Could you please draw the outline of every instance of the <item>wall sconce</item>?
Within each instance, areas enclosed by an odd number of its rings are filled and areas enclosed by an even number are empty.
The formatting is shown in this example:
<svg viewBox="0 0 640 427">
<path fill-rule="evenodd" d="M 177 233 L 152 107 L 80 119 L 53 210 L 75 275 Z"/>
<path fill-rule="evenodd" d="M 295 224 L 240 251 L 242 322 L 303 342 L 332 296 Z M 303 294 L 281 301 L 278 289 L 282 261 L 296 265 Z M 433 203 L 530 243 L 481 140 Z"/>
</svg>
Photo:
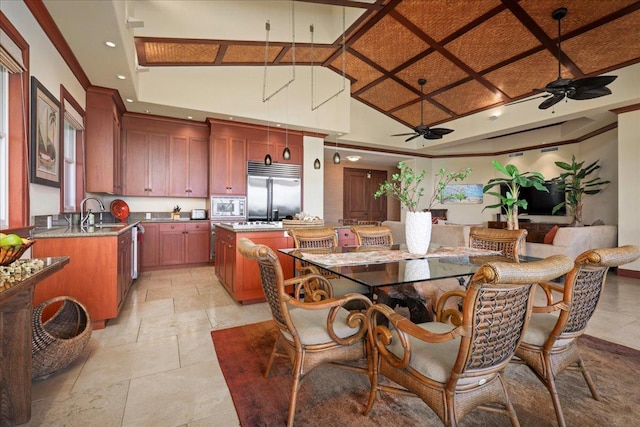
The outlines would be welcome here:
<svg viewBox="0 0 640 427">
<path fill-rule="evenodd" d="M 321 164 L 319 159 L 317 157 L 314 162 L 314 169 L 319 169 L 321 168 Z"/>
</svg>

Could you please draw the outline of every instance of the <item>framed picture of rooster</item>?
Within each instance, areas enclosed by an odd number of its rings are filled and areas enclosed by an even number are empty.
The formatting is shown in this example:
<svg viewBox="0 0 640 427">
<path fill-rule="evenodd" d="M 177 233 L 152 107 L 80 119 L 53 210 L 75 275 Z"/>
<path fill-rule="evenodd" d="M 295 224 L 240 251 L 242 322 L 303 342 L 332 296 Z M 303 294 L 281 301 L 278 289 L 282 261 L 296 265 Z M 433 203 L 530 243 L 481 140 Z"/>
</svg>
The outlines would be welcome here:
<svg viewBox="0 0 640 427">
<path fill-rule="evenodd" d="M 61 109 L 60 104 L 56 99 L 33 75 L 31 81 L 31 139 L 30 168 L 31 182 L 54 187 L 60 187 L 60 176 L 62 153 L 60 147 L 60 117 Z"/>
</svg>

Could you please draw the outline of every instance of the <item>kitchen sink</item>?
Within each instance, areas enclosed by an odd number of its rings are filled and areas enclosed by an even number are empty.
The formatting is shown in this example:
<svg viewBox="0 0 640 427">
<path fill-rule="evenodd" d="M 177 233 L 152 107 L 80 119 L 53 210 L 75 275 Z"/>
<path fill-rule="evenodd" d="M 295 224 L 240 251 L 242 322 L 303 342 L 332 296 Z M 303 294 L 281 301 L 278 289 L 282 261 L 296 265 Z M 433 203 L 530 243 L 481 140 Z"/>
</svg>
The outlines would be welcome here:
<svg viewBox="0 0 640 427">
<path fill-rule="evenodd" d="M 123 227 L 128 225 L 129 224 L 119 223 L 102 223 L 100 224 L 95 224 L 94 227 L 99 228 L 106 228 Z"/>
</svg>

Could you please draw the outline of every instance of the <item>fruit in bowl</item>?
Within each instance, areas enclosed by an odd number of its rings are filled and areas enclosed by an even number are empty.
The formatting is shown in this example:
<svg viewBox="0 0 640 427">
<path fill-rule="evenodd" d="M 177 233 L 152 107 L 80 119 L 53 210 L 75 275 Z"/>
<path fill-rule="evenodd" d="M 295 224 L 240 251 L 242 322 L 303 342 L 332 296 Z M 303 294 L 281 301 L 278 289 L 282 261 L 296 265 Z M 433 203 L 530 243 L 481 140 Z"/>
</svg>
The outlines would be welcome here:
<svg viewBox="0 0 640 427">
<path fill-rule="evenodd" d="M 16 250 L 21 248 L 23 241 L 21 237 L 15 234 L 4 234 L 0 233 L 0 248 L 7 250 L 13 249 Z"/>
<path fill-rule="evenodd" d="M 0 233 L 0 265 L 7 265 L 20 258 L 25 251 L 35 242 L 21 237 L 15 234 L 8 234 Z"/>
</svg>

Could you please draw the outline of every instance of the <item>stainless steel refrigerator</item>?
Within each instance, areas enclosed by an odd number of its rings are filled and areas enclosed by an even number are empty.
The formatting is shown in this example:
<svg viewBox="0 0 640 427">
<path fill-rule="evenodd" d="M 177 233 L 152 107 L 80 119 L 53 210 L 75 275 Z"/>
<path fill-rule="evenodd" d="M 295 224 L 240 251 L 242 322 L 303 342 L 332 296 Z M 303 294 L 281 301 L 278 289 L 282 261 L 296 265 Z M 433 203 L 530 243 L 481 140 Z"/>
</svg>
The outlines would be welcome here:
<svg viewBox="0 0 640 427">
<path fill-rule="evenodd" d="M 301 166 L 276 163 L 269 165 L 259 162 L 249 162 L 248 163 L 247 195 L 248 221 L 276 221 L 291 217 L 301 211 Z"/>
</svg>

